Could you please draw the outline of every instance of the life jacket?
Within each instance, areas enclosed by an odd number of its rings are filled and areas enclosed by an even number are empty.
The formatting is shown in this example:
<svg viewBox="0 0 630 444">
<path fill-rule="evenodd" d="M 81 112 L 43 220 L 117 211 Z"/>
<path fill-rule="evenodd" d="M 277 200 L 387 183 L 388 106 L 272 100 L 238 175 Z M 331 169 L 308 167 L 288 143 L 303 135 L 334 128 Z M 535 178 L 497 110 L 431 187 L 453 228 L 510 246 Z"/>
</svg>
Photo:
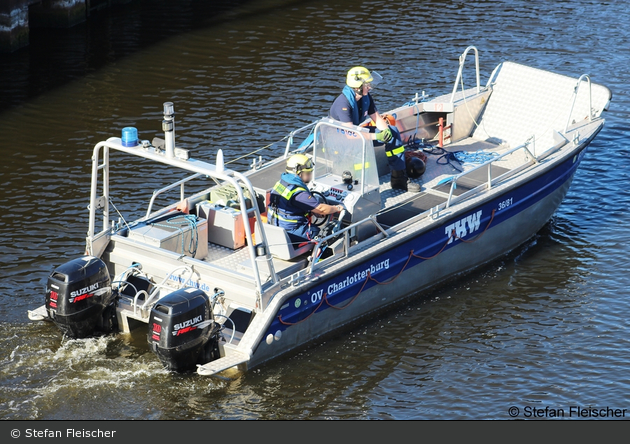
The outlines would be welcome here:
<svg viewBox="0 0 630 444">
<path fill-rule="evenodd" d="M 297 195 L 302 192 L 308 192 L 306 184 L 297 175 L 285 172 L 281 176 L 280 180 L 275 184 L 270 193 L 268 213 L 268 223 L 284 228 L 288 231 L 292 231 L 309 223 L 309 213 L 295 207 L 293 203 Z"/>
<path fill-rule="evenodd" d="M 344 95 L 347 99 L 351 108 L 352 112 L 352 120 L 354 125 L 357 126 L 362 122 L 361 118 L 363 117 L 359 115 L 359 108 L 358 104 L 356 100 L 355 91 L 350 87 L 346 85 L 342 91 Z M 369 107 L 369 94 L 361 97 L 361 109 L 365 112 Z"/>
</svg>

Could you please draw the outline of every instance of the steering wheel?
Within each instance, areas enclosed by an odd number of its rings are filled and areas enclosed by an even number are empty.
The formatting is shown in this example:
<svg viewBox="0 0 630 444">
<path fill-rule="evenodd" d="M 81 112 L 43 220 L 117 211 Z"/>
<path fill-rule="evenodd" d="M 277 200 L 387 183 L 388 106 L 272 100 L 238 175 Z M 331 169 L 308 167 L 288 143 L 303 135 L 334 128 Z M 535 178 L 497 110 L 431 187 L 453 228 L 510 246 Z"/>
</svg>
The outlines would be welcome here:
<svg viewBox="0 0 630 444">
<path fill-rule="evenodd" d="M 325 225 L 333 220 L 333 214 L 320 216 L 313 213 L 311 213 L 310 219 L 310 223 L 315 226 L 320 227 Z M 327 200 L 323 193 L 316 191 L 311 191 L 311 194 L 321 203 L 328 204 Z"/>
</svg>

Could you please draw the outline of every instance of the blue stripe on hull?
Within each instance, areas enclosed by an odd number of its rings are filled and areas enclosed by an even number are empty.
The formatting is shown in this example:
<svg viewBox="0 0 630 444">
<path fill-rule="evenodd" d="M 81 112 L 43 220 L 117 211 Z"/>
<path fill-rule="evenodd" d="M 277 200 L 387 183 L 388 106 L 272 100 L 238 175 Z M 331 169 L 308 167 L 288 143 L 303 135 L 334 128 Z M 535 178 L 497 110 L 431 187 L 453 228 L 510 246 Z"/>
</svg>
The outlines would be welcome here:
<svg viewBox="0 0 630 444">
<path fill-rule="evenodd" d="M 288 300 L 280 309 L 276 317 L 267 330 L 265 336 L 296 327 L 311 315 L 332 309 L 331 305 L 340 308 L 354 301 L 356 295 L 367 291 L 381 283 L 396 279 L 402 270 L 407 271 L 426 260 L 438 260 L 430 257 L 437 255 L 446 257 L 450 249 L 464 242 L 456 237 L 449 243 L 449 235 L 455 230 L 461 239 L 470 241 L 483 234 L 485 230 L 495 229 L 504 222 L 513 218 L 544 199 L 559 188 L 566 186 L 565 193 L 585 151 L 581 151 L 551 170 L 462 215 L 446 220 L 441 226 L 377 255 L 362 263 L 311 287 L 306 291 Z M 532 232 L 513 245 L 501 245 L 490 260 L 508 252 L 536 233 Z M 557 209 L 557 204 L 540 224 L 539 229 Z M 355 317 L 362 316 L 366 310 L 356 310 Z M 506 243 L 516 237 L 506 233 Z M 405 295 L 398 297 L 389 297 L 391 303 Z M 299 341 L 298 345 L 309 340 Z M 317 316 L 318 321 L 322 318 Z"/>
</svg>

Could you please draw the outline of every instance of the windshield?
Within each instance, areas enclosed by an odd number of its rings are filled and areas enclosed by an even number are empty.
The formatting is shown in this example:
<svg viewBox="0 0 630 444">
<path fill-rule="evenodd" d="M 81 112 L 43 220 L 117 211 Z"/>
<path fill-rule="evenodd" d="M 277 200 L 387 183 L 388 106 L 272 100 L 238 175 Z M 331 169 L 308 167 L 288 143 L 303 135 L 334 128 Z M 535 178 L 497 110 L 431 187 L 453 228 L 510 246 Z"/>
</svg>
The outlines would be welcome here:
<svg viewBox="0 0 630 444">
<path fill-rule="evenodd" d="M 314 176 L 315 180 L 331 175 L 341 183 L 348 172 L 352 175 L 353 182 L 358 189 L 365 191 L 379 186 L 377 166 L 372 142 L 364 138 L 368 131 L 357 127 L 345 127 L 331 121 L 322 121 L 316 127 L 315 131 L 314 162 Z"/>
</svg>

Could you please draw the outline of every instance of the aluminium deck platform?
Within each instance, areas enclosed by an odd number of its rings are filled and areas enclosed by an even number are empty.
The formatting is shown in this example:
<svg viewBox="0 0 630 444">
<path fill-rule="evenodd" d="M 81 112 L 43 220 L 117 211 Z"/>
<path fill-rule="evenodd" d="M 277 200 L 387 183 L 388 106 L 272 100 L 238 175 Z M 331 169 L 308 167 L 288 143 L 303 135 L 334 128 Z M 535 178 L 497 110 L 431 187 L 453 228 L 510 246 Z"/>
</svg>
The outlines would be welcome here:
<svg viewBox="0 0 630 444">
<path fill-rule="evenodd" d="M 417 215 L 445 202 L 448 198 L 451 184 L 444 181 L 464 171 L 469 171 L 479 165 L 474 163 L 452 161 L 445 164 L 442 155 L 459 151 L 476 152 L 494 152 L 499 154 L 507 147 L 489 142 L 469 138 L 447 146 L 437 154 L 427 154 L 426 171 L 421 177 L 412 181 L 421 185 L 420 194 L 391 188 L 389 173 L 379 177 L 382 208 L 377 217 L 378 222 L 387 227 L 391 226 Z M 248 251 L 245 247 L 235 250 L 210 243 L 205 261 L 224 268 L 249 276 L 254 276 Z M 457 196 L 486 182 L 488 178 L 486 169 L 482 168 L 469 174 L 459 180 L 453 194 Z M 250 177 L 256 188 L 271 188 L 284 168 L 284 163 L 279 163 L 259 175 L 253 173 Z M 495 178 L 515 167 L 521 165 L 527 160 L 524 154 L 519 152 L 495 162 L 492 167 L 492 177 Z M 273 258 L 275 271 L 283 278 L 307 266 L 306 255 L 290 261 Z"/>
</svg>

